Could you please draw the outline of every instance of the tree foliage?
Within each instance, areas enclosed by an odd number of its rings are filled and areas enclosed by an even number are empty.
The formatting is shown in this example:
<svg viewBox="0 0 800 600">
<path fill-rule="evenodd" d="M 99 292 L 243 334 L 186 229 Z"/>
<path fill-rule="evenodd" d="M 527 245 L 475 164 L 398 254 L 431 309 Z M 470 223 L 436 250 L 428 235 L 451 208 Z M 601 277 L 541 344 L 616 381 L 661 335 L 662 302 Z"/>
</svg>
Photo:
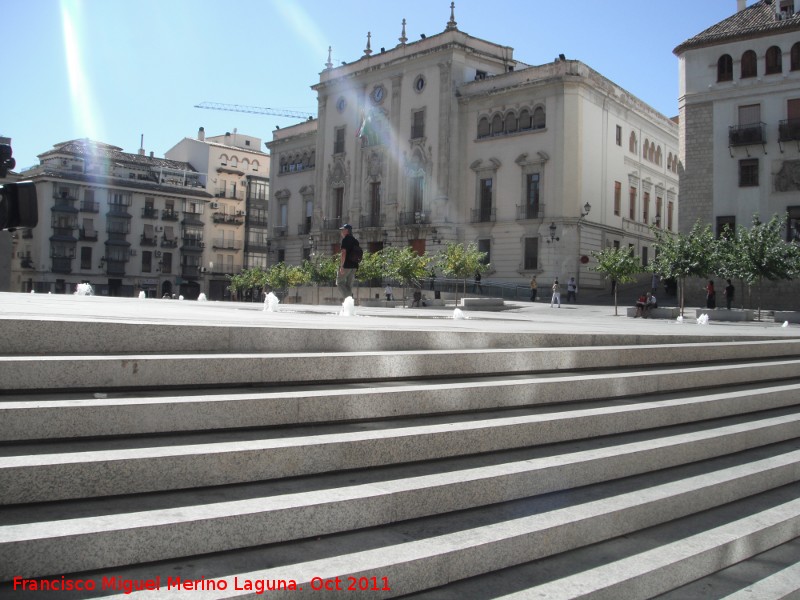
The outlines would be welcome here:
<svg viewBox="0 0 800 600">
<path fill-rule="evenodd" d="M 685 300 L 685 282 L 688 277 L 706 277 L 709 273 L 714 272 L 715 263 L 715 241 L 710 225 L 703 225 L 698 221 L 693 226 L 689 234 L 685 235 L 681 233 L 674 234 L 655 227 L 651 229 L 656 239 L 655 244 L 655 256 L 648 268 L 652 272 L 657 274 L 663 278 L 678 280 L 680 310 L 683 315 Z"/>
<path fill-rule="evenodd" d="M 436 261 L 439 268 L 446 277 L 463 280 L 464 294 L 466 294 L 466 283 L 468 278 L 472 278 L 477 273 L 482 273 L 489 269 L 490 265 L 484 262 L 486 258 L 486 253 L 479 250 L 474 242 L 467 245 L 452 242 L 448 242 L 443 250 L 437 254 Z"/>
<path fill-rule="evenodd" d="M 593 258 L 597 261 L 597 265 L 589 268 L 590 270 L 603 274 L 605 278 L 614 280 L 619 284 L 632 282 L 636 280 L 636 276 L 643 270 L 638 258 L 633 254 L 629 248 L 607 248 L 599 252 L 591 252 Z M 617 286 L 614 286 L 614 293 L 615 316 L 618 316 Z"/>
</svg>

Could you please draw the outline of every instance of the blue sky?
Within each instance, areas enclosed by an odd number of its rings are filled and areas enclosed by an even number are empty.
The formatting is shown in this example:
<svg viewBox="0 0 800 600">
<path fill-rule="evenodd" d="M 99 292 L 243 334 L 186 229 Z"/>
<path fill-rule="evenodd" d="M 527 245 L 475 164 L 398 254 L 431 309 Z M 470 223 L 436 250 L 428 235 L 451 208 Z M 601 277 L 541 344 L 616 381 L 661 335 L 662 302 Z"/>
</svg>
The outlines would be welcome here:
<svg viewBox="0 0 800 600">
<path fill-rule="evenodd" d="M 269 140 L 275 126 L 288 126 L 297 120 L 281 117 L 193 108 L 202 101 L 316 112 L 316 97 L 310 86 L 317 82 L 332 45 L 334 65 L 359 59 L 365 49 L 367 32 L 372 32 L 372 50 L 396 46 L 404 17 L 409 40 L 442 32 L 450 16 L 450 0 L 336 0 L 229 0 L 0 0 L 4 57 L 0 98 L 0 135 L 12 138 L 18 170 L 38 163 L 36 156 L 62 141 L 88 137 L 136 152 L 143 134 L 145 150 L 159 157 L 184 137 L 194 137 L 201 125 L 209 136 L 234 130 Z M 677 114 L 678 62 L 672 51 L 678 44 L 736 12 L 737 0 L 508 0 L 493 3 L 463 0 L 456 2 L 455 15 L 459 30 L 477 37 L 514 48 L 515 59 L 534 65 L 549 62 L 561 53 L 585 63 L 669 117 Z"/>
</svg>

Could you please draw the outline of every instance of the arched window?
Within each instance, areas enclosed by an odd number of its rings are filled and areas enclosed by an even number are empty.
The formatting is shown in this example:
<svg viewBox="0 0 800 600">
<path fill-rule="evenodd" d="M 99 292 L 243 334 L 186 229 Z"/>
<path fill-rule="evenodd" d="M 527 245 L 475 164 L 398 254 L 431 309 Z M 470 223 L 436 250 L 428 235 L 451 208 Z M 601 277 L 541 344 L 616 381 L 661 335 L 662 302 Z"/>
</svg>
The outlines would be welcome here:
<svg viewBox="0 0 800 600">
<path fill-rule="evenodd" d="M 631 132 L 629 140 L 629 152 L 634 153 L 638 152 L 637 151 L 637 140 L 636 136 L 634 132 Z"/>
<path fill-rule="evenodd" d="M 782 72 L 782 53 L 780 48 L 776 46 L 772 46 L 767 50 L 765 58 L 765 74 L 776 74 Z"/>
<path fill-rule="evenodd" d="M 672 161 L 673 159 L 671 151 L 668 155 L 667 162 L 667 170 L 671 171 L 672 169 Z"/>
<path fill-rule="evenodd" d="M 757 76 L 757 57 L 755 51 L 749 50 L 742 55 L 741 64 L 741 78 L 751 78 Z"/>
<path fill-rule="evenodd" d="M 498 114 L 493 117 L 492 121 L 491 130 L 492 135 L 498 135 L 503 133 L 504 129 L 503 124 L 503 120 L 501 115 Z"/>
<path fill-rule="evenodd" d="M 259 162 L 257 160 L 253 160 L 252 165 L 252 170 L 254 171 L 258 171 L 259 166 Z"/>
<path fill-rule="evenodd" d="M 532 129 L 543 129 L 546 125 L 546 121 L 545 112 L 542 107 L 538 107 L 533 111 L 532 124 Z"/>
<path fill-rule="evenodd" d="M 733 77 L 733 61 L 731 56 L 727 54 L 720 56 L 717 65 L 717 82 L 732 81 Z"/>
<path fill-rule="evenodd" d="M 519 129 L 524 131 L 531 129 L 532 125 L 531 113 L 528 109 L 524 109 L 520 111 L 519 122 Z"/>
<path fill-rule="evenodd" d="M 647 138 L 644 142 L 643 147 L 642 157 L 643 159 L 647 159 L 650 145 L 649 139 L 648 141 Z"/>
<path fill-rule="evenodd" d="M 800 42 L 793 44 L 791 49 L 790 56 L 790 70 L 794 71 L 796 70 L 800 70 Z"/>
<path fill-rule="evenodd" d="M 518 131 L 518 121 L 516 115 L 512 112 L 508 112 L 505 117 L 505 129 L 506 133 L 512 133 Z"/>
<path fill-rule="evenodd" d="M 281 157 L 280 162 L 280 173 L 284 173 L 288 171 L 288 167 L 287 162 L 285 157 Z"/>
<path fill-rule="evenodd" d="M 478 129 L 478 138 L 482 138 L 490 136 L 491 132 L 489 121 L 487 117 L 483 117 L 479 120 Z"/>
<path fill-rule="evenodd" d="M 655 163 L 659 166 L 663 165 L 662 164 L 662 152 L 660 146 L 656 148 L 655 159 Z"/>
<path fill-rule="evenodd" d="M 247 171 L 249 168 L 249 160 L 245 158 L 245 159 L 242 160 L 242 170 Z"/>
<path fill-rule="evenodd" d="M 649 148 L 648 154 L 648 158 L 650 162 L 655 162 L 655 143 L 652 143 Z"/>
<path fill-rule="evenodd" d="M 232 156 L 230 161 L 232 167 L 237 167 L 238 165 L 238 160 L 236 156 Z"/>
</svg>

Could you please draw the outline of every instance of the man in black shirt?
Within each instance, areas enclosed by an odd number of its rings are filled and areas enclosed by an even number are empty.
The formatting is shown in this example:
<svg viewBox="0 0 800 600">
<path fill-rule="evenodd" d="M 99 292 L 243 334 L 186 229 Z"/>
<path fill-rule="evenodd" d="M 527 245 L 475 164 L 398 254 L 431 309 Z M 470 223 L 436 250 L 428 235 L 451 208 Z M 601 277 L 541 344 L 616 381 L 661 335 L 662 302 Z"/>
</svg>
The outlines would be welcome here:
<svg viewBox="0 0 800 600">
<path fill-rule="evenodd" d="M 358 264 L 351 260 L 351 254 L 354 247 L 359 244 L 352 234 L 352 226 L 349 224 L 344 224 L 340 229 L 342 238 L 340 245 L 341 250 L 340 267 L 337 275 L 336 284 L 339 290 L 343 300 L 353 296 L 352 289 L 355 274 Z"/>
</svg>

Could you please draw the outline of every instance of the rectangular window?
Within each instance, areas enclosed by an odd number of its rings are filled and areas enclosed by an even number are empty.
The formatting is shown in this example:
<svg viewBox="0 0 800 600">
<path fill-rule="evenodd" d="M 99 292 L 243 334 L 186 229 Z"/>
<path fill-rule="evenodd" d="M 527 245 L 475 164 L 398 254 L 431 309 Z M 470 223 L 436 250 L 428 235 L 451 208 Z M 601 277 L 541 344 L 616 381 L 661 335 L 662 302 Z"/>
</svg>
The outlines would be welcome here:
<svg viewBox="0 0 800 600">
<path fill-rule="evenodd" d="M 717 239 L 724 237 L 730 237 L 734 235 L 736 222 L 735 216 L 720 216 L 716 218 L 716 229 L 715 233 Z"/>
<path fill-rule="evenodd" d="M 421 213 L 423 210 L 423 177 L 412 177 L 410 181 L 410 195 L 411 193 L 410 203 L 412 212 L 417 213 Z"/>
<path fill-rule="evenodd" d="M 642 248 L 642 256 L 641 258 L 642 262 L 642 266 L 646 267 L 648 264 L 649 257 L 648 256 L 648 247 L 644 246 Z"/>
<path fill-rule="evenodd" d="M 759 184 L 759 159 L 751 158 L 749 159 L 743 159 L 739 161 L 739 187 L 757 187 Z"/>
<path fill-rule="evenodd" d="M 165 274 L 172 274 L 172 253 L 168 252 L 164 252 L 162 256 L 160 264 L 161 268 L 161 272 Z"/>
<path fill-rule="evenodd" d="M 485 178 L 480 180 L 480 207 L 479 205 L 480 214 L 479 218 L 480 222 L 491 221 L 492 203 L 492 194 L 493 180 L 490 178 Z"/>
<path fill-rule="evenodd" d="M 424 122 L 425 113 L 423 109 L 418 111 L 413 111 L 412 118 L 411 139 L 417 139 L 425 137 L 425 120 Z"/>
<path fill-rule="evenodd" d="M 656 197 L 656 211 L 655 222 L 657 227 L 662 227 L 661 219 L 663 218 L 663 214 L 662 210 L 663 206 L 663 199 L 660 197 Z"/>
<path fill-rule="evenodd" d="M 339 187 L 334 189 L 334 217 L 340 221 L 340 225 L 344 223 L 341 220 L 344 212 L 343 203 L 344 201 L 343 196 L 344 188 Z"/>
<path fill-rule="evenodd" d="M 379 216 L 381 211 L 380 199 L 381 195 L 381 182 L 372 182 L 370 185 L 370 203 L 369 214 L 373 217 Z M 372 226 L 377 226 L 377 222 Z"/>
<path fill-rule="evenodd" d="M 622 145 L 622 128 L 619 124 L 616 127 L 616 145 L 621 147 Z"/>
<path fill-rule="evenodd" d="M 614 216 L 620 216 L 621 212 L 621 182 L 615 181 L 614 184 Z"/>
<path fill-rule="evenodd" d="M 636 215 L 636 199 L 637 189 L 634 187 L 630 187 L 629 194 L 629 218 L 631 221 L 635 221 Z"/>
<path fill-rule="evenodd" d="M 787 242 L 800 242 L 800 206 L 789 206 L 787 209 Z"/>
<path fill-rule="evenodd" d="M 739 116 L 739 126 L 745 126 L 759 124 L 761 120 L 760 113 L 760 104 L 754 104 L 752 105 L 740 106 L 738 110 Z"/>
<path fill-rule="evenodd" d="M 339 154 L 344 152 L 345 148 L 345 127 L 339 127 L 334 130 L 334 154 Z"/>
<path fill-rule="evenodd" d="M 643 224 L 649 224 L 649 216 L 650 196 L 650 192 L 644 192 L 643 197 Z"/>
<path fill-rule="evenodd" d="M 673 220 L 674 206 L 674 202 L 670 201 L 669 200 L 668 205 L 667 226 L 668 230 L 673 231 Z"/>
<path fill-rule="evenodd" d="M 524 257 L 524 270 L 538 270 L 538 251 L 539 243 L 538 238 L 525 238 Z"/>
<path fill-rule="evenodd" d="M 81 260 L 80 268 L 83 270 L 88 270 L 92 269 L 92 247 L 81 247 L 81 251 L 80 262 Z"/>
<path fill-rule="evenodd" d="M 143 273 L 147 273 L 151 272 L 152 266 L 152 251 L 142 251 L 142 258 L 141 269 Z"/>
<path fill-rule="evenodd" d="M 532 174 L 528 174 L 526 178 L 526 218 L 529 219 L 538 218 L 540 210 L 540 176 L 537 172 Z"/>
<path fill-rule="evenodd" d="M 478 239 L 478 250 L 486 254 L 482 261 L 483 264 L 489 264 L 491 256 L 491 239 Z"/>
</svg>

